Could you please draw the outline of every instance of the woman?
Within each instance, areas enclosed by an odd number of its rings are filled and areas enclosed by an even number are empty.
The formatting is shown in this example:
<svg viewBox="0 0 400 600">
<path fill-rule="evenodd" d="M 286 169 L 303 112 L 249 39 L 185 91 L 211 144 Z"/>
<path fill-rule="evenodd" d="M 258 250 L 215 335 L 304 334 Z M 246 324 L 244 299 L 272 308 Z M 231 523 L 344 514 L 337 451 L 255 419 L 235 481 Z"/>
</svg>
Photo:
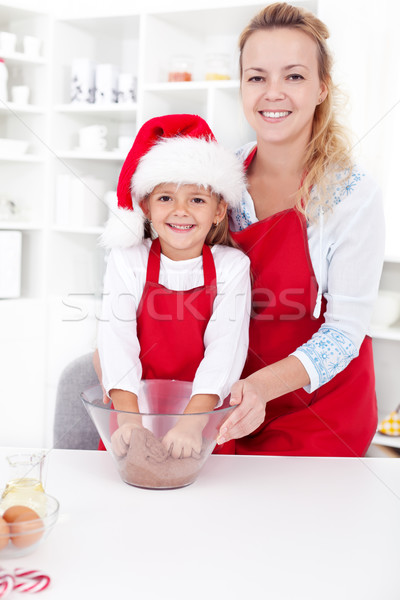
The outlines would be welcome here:
<svg viewBox="0 0 400 600">
<path fill-rule="evenodd" d="M 344 131 L 338 124 L 334 108 L 335 90 L 331 77 L 332 62 L 326 43 L 329 34 L 326 26 L 311 13 L 283 2 L 265 7 L 251 22 L 240 36 L 241 95 L 246 118 L 255 131 L 257 141 L 242 148 L 240 152 L 247 167 L 248 187 L 239 210 L 231 211 L 231 229 L 236 232 L 235 239 L 251 259 L 253 276 L 253 307 L 248 358 L 241 380 L 232 387 L 231 403 L 239 405 L 221 430 L 219 440 L 220 452 L 252 454 L 361 456 L 365 454 L 376 429 L 377 417 L 371 338 L 366 335 L 382 269 L 384 250 L 384 223 L 379 188 L 361 168 L 353 163 Z"/>
</svg>

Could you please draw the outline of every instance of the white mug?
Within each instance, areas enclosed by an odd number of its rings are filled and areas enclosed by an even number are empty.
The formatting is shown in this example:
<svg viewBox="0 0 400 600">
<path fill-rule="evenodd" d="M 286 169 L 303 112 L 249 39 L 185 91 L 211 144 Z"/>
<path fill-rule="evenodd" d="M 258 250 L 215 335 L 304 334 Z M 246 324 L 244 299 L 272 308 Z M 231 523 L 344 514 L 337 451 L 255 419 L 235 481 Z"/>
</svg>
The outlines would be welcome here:
<svg viewBox="0 0 400 600">
<path fill-rule="evenodd" d="M 41 41 L 40 39 L 34 36 L 28 35 L 23 36 L 23 45 L 24 53 L 30 56 L 35 57 L 39 56 L 40 53 Z"/>
<path fill-rule="evenodd" d="M 136 102 L 136 97 L 137 81 L 136 77 L 129 73 L 121 73 L 118 77 L 118 103 L 132 103 Z"/>
<path fill-rule="evenodd" d="M 96 72 L 95 79 L 96 83 L 95 102 L 101 104 L 117 103 L 118 85 L 118 68 L 111 64 L 98 64 L 96 67 Z"/>
<path fill-rule="evenodd" d="M 107 145 L 107 140 L 105 139 L 108 132 L 107 128 L 103 125 L 93 125 L 79 129 L 79 144 L 80 148 L 84 150 L 99 151 L 105 150 Z"/>
<path fill-rule="evenodd" d="M 11 96 L 12 102 L 16 104 L 23 105 L 28 104 L 29 100 L 30 90 L 29 86 L 23 85 L 19 85 L 21 86 L 13 86 L 11 89 Z"/>
<path fill-rule="evenodd" d="M 0 31 L 0 50 L 4 52 L 9 53 L 11 54 L 15 52 L 17 38 L 16 34 L 9 32 L 2 31 L 1 33 Z"/>
<path fill-rule="evenodd" d="M 72 103 L 93 103 L 95 96 L 95 67 L 93 62 L 88 58 L 79 58 L 73 60 L 71 67 L 71 82 L 70 99 Z"/>
</svg>

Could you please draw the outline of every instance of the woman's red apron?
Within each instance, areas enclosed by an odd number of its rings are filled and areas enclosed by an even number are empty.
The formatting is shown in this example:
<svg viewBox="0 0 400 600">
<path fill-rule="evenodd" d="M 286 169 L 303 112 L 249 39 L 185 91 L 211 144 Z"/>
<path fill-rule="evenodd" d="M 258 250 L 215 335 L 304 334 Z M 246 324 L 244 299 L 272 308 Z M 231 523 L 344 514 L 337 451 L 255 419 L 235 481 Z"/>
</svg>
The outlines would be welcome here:
<svg viewBox="0 0 400 600">
<path fill-rule="evenodd" d="M 253 224 L 244 230 L 233 234 L 235 240 L 250 258 L 253 276 L 252 309 L 248 358 L 242 374 L 243 378 L 266 366 L 284 358 L 312 337 L 324 322 L 326 303 L 323 298 L 320 317 L 316 319 L 312 317 L 317 295 L 317 284 L 309 253 L 305 216 L 295 209 L 290 209 Z M 231 444 L 226 452 L 241 454 L 340 456 L 361 456 L 365 454 L 376 430 L 377 413 L 374 370 L 371 339 L 366 337 L 361 346 L 359 354 L 346 368 L 313 393 L 309 394 L 302 389 L 287 394 L 267 403 L 265 421 L 254 433 L 235 441 L 233 450 Z M 331 353 L 328 346 L 325 353 Z"/>
<path fill-rule="evenodd" d="M 137 313 L 137 334 L 141 349 L 142 379 L 175 379 L 183 381 L 193 381 L 198 367 L 205 355 L 204 336 L 207 325 L 212 315 L 214 300 L 217 294 L 216 273 L 212 252 L 208 246 L 204 244 L 202 253 L 204 280 L 204 285 L 190 290 L 180 291 L 173 291 L 159 284 L 160 260 L 161 250 L 158 237 L 152 244 L 149 254 L 145 286 Z M 100 440 L 99 449 L 106 449 Z"/>
</svg>

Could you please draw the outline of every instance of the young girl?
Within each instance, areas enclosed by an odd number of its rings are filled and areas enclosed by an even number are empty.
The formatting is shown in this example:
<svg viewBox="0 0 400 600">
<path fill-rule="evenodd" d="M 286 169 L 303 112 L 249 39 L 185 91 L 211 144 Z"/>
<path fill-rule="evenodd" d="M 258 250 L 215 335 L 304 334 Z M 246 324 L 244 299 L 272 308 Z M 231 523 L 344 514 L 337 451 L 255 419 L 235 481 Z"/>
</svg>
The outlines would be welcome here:
<svg viewBox="0 0 400 600">
<path fill-rule="evenodd" d="M 99 349 L 103 387 L 117 410 L 138 412 L 137 395 L 141 379 L 170 379 L 193 381 L 192 394 L 185 413 L 208 412 L 219 405 L 230 392 L 231 385 L 240 377 L 247 354 L 250 305 L 249 259 L 233 246 L 228 230 L 227 209 L 238 206 L 244 187 L 243 164 L 232 154 L 218 145 L 206 122 L 195 115 L 170 115 L 150 120 L 141 128 L 123 166 L 118 185 L 118 213 L 111 218 L 103 235 L 103 244 L 111 248 L 105 278 L 103 312 L 99 330 Z M 189 457 L 193 451 L 200 452 L 202 439 L 198 425 L 183 429 L 180 421 L 162 440 L 174 458 Z M 126 453 L 133 428 L 142 426 L 138 415 L 120 415 L 118 428 L 112 436 L 113 449 L 119 457 Z"/>
</svg>

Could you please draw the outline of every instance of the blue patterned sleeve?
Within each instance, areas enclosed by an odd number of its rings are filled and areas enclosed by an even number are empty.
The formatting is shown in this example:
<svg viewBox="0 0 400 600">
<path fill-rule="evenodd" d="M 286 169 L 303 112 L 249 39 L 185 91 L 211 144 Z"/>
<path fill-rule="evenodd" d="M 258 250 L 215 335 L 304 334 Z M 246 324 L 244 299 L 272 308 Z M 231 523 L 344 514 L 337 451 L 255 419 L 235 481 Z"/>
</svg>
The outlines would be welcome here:
<svg viewBox="0 0 400 600">
<path fill-rule="evenodd" d="M 330 380 L 337 374 L 346 368 L 353 358 L 358 355 L 358 350 L 352 341 L 340 331 L 330 326 L 322 325 L 320 329 L 314 334 L 310 340 L 298 348 L 292 355 L 296 356 L 302 363 L 309 375 L 310 379 L 310 384 L 304 388 L 308 393 L 311 393 Z"/>
</svg>

